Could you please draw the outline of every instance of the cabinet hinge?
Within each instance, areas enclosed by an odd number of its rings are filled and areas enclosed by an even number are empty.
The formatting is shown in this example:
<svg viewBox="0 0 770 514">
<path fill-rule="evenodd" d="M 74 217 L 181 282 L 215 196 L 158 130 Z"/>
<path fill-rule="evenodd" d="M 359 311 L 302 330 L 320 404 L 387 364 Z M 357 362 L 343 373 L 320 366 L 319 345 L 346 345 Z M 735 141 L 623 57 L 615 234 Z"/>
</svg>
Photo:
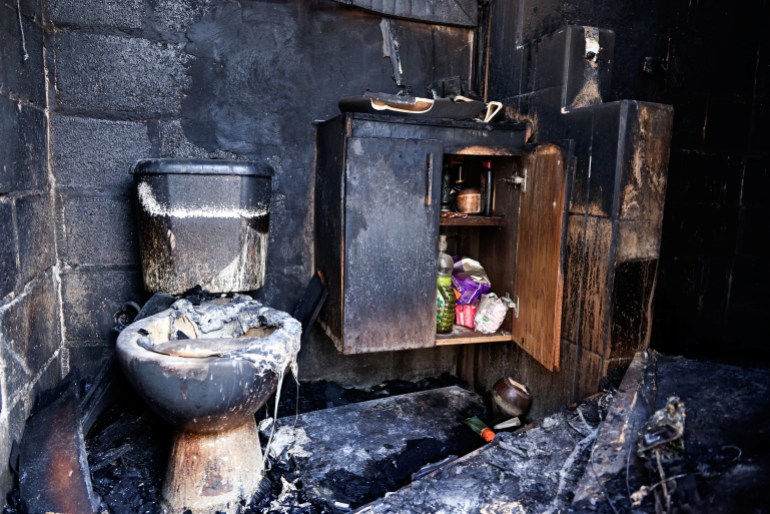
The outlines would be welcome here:
<svg viewBox="0 0 770 514">
<path fill-rule="evenodd" d="M 519 187 L 522 193 L 526 192 L 527 178 L 527 169 L 523 167 L 520 171 L 516 172 L 509 177 L 502 179 L 503 181 L 507 183 L 513 187 Z"/>
<path fill-rule="evenodd" d="M 507 291 L 501 299 L 505 304 L 508 308 L 513 310 L 514 319 L 518 319 L 519 315 L 519 297 L 515 295 L 510 295 Z"/>
</svg>

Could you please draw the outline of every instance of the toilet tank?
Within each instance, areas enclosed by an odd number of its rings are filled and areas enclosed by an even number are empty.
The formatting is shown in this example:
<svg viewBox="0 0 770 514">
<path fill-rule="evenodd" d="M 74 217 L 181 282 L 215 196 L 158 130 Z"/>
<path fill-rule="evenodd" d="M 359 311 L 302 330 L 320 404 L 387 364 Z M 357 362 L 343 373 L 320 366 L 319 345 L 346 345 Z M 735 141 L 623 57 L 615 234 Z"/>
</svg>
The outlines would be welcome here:
<svg viewBox="0 0 770 514">
<path fill-rule="evenodd" d="M 131 169 L 135 185 L 140 256 L 145 288 L 150 291 L 180 294 L 197 286 L 210 293 L 243 292 L 259 289 L 264 284 L 267 253 L 272 170 L 265 165 L 249 162 L 213 160 L 165 159 L 144 159 L 136 162 Z"/>
</svg>

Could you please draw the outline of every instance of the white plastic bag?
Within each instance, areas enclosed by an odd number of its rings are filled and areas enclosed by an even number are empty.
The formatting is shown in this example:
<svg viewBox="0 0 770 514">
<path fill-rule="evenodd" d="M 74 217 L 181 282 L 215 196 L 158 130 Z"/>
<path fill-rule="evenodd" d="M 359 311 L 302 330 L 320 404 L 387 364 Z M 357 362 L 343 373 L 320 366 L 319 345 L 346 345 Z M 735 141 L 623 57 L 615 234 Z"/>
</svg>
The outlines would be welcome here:
<svg viewBox="0 0 770 514">
<path fill-rule="evenodd" d="M 487 334 L 493 334 L 500 328 L 506 316 L 509 307 L 506 302 L 494 293 L 490 293 L 482 296 L 478 306 L 475 318 L 475 331 Z"/>
</svg>

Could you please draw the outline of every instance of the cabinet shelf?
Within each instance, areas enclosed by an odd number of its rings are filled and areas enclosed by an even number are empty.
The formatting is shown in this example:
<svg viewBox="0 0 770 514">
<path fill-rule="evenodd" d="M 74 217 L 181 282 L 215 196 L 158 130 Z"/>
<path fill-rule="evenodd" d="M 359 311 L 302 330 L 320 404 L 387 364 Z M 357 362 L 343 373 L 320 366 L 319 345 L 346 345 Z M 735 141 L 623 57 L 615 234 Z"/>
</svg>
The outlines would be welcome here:
<svg viewBox="0 0 770 514">
<path fill-rule="evenodd" d="M 451 333 L 447 334 L 437 334 L 436 339 L 436 346 L 443 346 L 463 344 L 483 343 L 494 342 L 509 342 L 513 339 L 511 333 L 504 330 L 499 330 L 493 334 L 483 334 L 461 326 L 453 325 L 453 329 Z"/>
<path fill-rule="evenodd" d="M 463 217 L 440 217 L 440 226 L 445 227 L 453 226 L 456 227 L 460 226 L 477 227 L 499 227 L 505 225 L 505 219 L 501 216 L 467 216 Z"/>
</svg>

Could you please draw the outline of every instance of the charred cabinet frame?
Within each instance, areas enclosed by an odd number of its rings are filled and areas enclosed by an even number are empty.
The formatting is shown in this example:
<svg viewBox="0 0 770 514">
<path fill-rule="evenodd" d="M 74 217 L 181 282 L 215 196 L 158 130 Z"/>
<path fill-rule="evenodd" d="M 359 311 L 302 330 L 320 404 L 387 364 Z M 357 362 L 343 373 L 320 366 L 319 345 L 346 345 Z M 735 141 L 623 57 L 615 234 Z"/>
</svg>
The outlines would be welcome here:
<svg viewBox="0 0 770 514">
<path fill-rule="evenodd" d="M 329 297 L 318 321 L 342 354 L 427 348 L 442 345 L 513 340 L 551 371 L 558 367 L 563 279 L 563 238 L 567 207 L 569 154 L 565 147 L 551 143 L 530 147 L 525 144 L 526 131 L 522 125 L 494 126 L 468 121 L 404 118 L 348 113 L 318 124 L 316 166 L 315 227 L 315 263 L 329 286 Z M 450 336 L 435 335 L 438 234 L 446 233 L 461 241 L 463 252 L 483 263 L 497 295 L 509 294 L 516 303 L 497 334 L 485 335 L 457 327 Z M 440 216 L 442 168 L 450 160 L 464 162 L 468 171 L 479 170 L 484 159 L 494 161 L 494 207 L 492 215 L 445 219 Z"/>
</svg>

